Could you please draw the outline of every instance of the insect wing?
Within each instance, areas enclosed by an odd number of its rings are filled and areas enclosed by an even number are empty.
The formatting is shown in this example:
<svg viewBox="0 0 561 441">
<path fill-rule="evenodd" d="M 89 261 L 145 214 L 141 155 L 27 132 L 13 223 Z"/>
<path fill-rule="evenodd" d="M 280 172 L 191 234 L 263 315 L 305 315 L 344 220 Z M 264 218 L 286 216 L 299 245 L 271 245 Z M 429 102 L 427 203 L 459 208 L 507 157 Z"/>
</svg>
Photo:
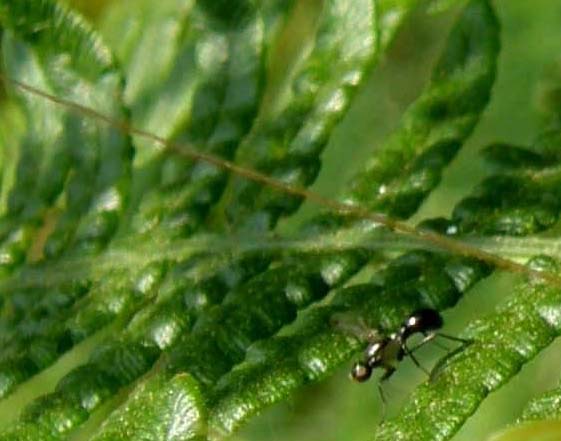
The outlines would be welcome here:
<svg viewBox="0 0 561 441">
<path fill-rule="evenodd" d="M 369 327 L 363 317 L 353 312 L 341 312 L 334 314 L 331 318 L 331 323 L 333 327 L 346 334 L 351 335 L 363 341 L 371 343 L 379 341 L 382 337 L 381 333 L 376 329 Z"/>
</svg>

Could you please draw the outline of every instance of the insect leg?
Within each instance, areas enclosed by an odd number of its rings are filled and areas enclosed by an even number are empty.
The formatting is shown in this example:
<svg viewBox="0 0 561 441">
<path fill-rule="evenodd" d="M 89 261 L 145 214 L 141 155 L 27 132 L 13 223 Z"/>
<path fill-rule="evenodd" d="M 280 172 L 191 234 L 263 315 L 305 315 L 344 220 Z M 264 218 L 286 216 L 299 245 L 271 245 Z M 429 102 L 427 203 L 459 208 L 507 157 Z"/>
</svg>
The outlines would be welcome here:
<svg viewBox="0 0 561 441">
<path fill-rule="evenodd" d="M 434 339 L 437 335 L 436 333 L 429 333 L 431 334 L 426 334 L 424 338 L 416 345 L 414 347 L 410 348 L 404 343 L 403 345 L 403 349 L 406 354 L 406 355 L 410 355 L 415 351 L 419 349 L 426 344 Z"/>
<path fill-rule="evenodd" d="M 381 424 L 385 421 L 386 417 L 387 409 L 387 403 L 385 395 L 383 390 L 382 381 L 380 380 L 377 385 L 379 394 L 381 400 L 382 406 L 381 416 L 379 424 Z"/>
<path fill-rule="evenodd" d="M 465 345 L 471 344 L 473 341 L 474 340 L 460 338 L 460 337 L 453 336 L 446 334 L 440 333 L 436 333 L 436 336 L 452 341 L 463 343 Z"/>
<path fill-rule="evenodd" d="M 448 362 L 452 357 L 465 350 L 470 344 L 474 343 L 474 340 L 466 340 L 460 339 L 462 342 L 462 344 L 453 350 L 448 352 L 444 357 L 439 360 L 432 370 L 429 378 L 429 382 L 433 382 L 440 374 Z"/>
<path fill-rule="evenodd" d="M 426 375 L 430 377 L 430 372 L 425 368 L 424 368 L 413 354 L 413 353 L 407 350 L 405 346 L 405 348 L 406 354 L 410 356 L 411 359 L 417 367 L 423 371 Z M 414 349 L 417 349 L 421 346 L 418 346 Z"/>
<path fill-rule="evenodd" d="M 388 380 L 395 371 L 395 368 L 391 367 L 386 367 L 384 374 L 380 378 L 377 384 L 378 390 L 382 404 L 382 408 L 381 417 L 379 424 L 381 424 L 385 421 L 387 409 L 387 401 L 383 389 L 383 383 Z"/>
<path fill-rule="evenodd" d="M 442 349 L 446 351 L 450 351 L 451 349 L 451 348 L 447 346 L 435 339 L 434 342 L 435 345 Z"/>
</svg>

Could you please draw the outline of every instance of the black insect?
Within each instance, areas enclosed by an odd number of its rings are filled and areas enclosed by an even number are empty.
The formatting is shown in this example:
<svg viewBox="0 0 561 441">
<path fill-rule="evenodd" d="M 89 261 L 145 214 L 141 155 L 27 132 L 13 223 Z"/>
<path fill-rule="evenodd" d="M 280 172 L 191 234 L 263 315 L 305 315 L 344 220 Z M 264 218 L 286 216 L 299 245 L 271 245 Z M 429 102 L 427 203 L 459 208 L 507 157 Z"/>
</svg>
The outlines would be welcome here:
<svg viewBox="0 0 561 441">
<path fill-rule="evenodd" d="M 381 368 L 384 372 L 378 382 L 378 389 L 385 409 L 386 400 L 383 391 L 382 384 L 393 375 L 400 361 L 407 356 L 422 370 L 429 375 L 428 371 L 424 369 L 415 356 L 414 352 L 437 337 L 443 338 L 467 345 L 470 341 L 437 332 L 443 326 L 443 320 L 439 312 L 433 309 L 421 309 L 414 312 L 403 322 L 398 331 L 386 336 L 380 334 L 376 332 L 370 332 L 365 336 L 369 343 L 364 352 L 364 358 L 353 365 L 351 372 L 351 378 L 358 382 L 365 382 L 370 378 L 374 369 Z M 420 333 L 425 337 L 413 347 L 408 347 L 407 342 L 411 336 Z"/>
</svg>

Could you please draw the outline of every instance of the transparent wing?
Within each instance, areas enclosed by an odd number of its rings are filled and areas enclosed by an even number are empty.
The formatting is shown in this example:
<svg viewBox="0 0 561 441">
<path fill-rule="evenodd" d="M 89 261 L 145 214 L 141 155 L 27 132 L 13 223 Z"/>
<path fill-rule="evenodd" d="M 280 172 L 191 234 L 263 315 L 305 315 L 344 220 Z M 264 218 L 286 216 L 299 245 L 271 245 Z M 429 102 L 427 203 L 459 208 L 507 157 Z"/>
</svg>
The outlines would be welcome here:
<svg viewBox="0 0 561 441">
<path fill-rule="evenodd" d="M 349 312 L 335 313 L 331 318 L 331 323 L 334 328 L 346 334 L 354 336 L 363 341 L 371 343 L 378 341 L 382 338 L 381 332 L 375 328 L 369 327 L 363 317 L 355 313 Z"/>
</svg>

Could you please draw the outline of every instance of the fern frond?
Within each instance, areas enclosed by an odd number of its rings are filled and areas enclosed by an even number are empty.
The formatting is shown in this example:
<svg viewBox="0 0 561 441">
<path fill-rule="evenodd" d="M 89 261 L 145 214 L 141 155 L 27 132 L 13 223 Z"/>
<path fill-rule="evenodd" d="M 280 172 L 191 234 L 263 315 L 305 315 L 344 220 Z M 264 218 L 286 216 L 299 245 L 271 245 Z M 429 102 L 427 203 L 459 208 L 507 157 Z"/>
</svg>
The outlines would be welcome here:
<svg viewBox="0 0 561 441">
<path fill-rule="evenodd" d="M 270 336 L 282 326 L 295 318 L 296 309 L 300 309 L 326 295 L 330 287 L 339 285 L 366 263 L 369 255 L 359 251 L 320 256 L 315 262 L 307 256 L 305 261 L 299 262 L 297 258 L 279 268 L 270 270 L 230 294 L 222 305 L 212 308 L 200 317 L 191 334 L 179 340 L 171 351 L 169 364 L 163 375 L 167 376 L 186 371 L 195 376 L 207 389 L 229 371 L 233 365 L 242 361 L 246 350 L 252 342 Z M 239 425 L 241 421 L 259 411 L 261 407 L 283 398 L 296 387 L 310 381 L 317 381 L 321 376 L 302 377 L 300 371 L 295 372 L 300 381 L 281 375 L 269 376 L 267 370 L 262 367 L 246 376 L 259 386 L 243 383 L 232 395 L 233 405 L 226 396 L 219 405 L 213 420 L 212 409 L 210 433 L 226 434 Z M 126 406 L 108 422 L 106 431 L 99 435 L 100 439 L 106 437 L 125 436 L 119 429 L 130 415 Z M 323 216 L 307 227 L 324 229 L 341 226 L 337 217 Z M 304 326 L 305 334 L 304 344 L 308 344 L 314 334 L 309 332 L 323 332 L 330 326 L 324 314 L 322 327 L 316 331 L 316 327 L 309 323 Z M 487 62 L 479 65 L 490 89 L 495 56 L 488 56 Z M 427 163 L 417 160 L 426 153 L 420 149 L 403 159 L 412 164 L 421 163 L 409 173 L 413 173 Z M 426 97 L 431 97 L 437 101 L 442 98 L 430 87 L 420 99 L 428 107 L 435 102 Z M 332 368 L 351 354 L 356 347 L 352 345 L 332 360 Z M 464 93 L 472 87 L 480 87 L 479 75 L 474 75 L 475 80 L 469 79 L 463 83 Z M 411 119 L 406 121 L 405 127 L 416 121 L 415 115 L 424 116 L 424 112 L 413 110 Z M 434 168 L 450 159 L 452 155 L 446 154 L 436 164 L 428 162 Z M 456 74 L 458 69 L 467 64 L 462 58 L 457 68 L 449 68 L 449 72 Z M 316 357 L 330 357 L 329 347 L 325 346 L 326 352 L 316 353 Z M 264 365 L 279 364 L 273 359 L 262 357 Z M 469 128 L 457 137 L 459 143 L 469 133 Z M 387 166 L 391 168 L 397 166 L 394 161 L 386 161 Z M 242 390 L 247 392 L 247 398 L 239 397 Z M 475 46 L 474 57 L 478 57 L 479 47 Z M 152 381 L 159 382 L 162 378 L 158 375 Z M 416 207 L 409 206 L 411 215 Z M 390 142 L 388 150 L 395 149 Z M 430 151 L 432 144 L 424 147 Z M 294 343 L 295 348 L 299 349 L 299 343 Z M 269 383 L 266 388 L 262 381 Z"/>
<path fill-rule="evenodd" d="M 391 334 L 414 308 L 449 309 L 481 282 L 502 270 L 514 270 L 515 293 L 494 311 L 471 324 L 462 335 L 474 343 L 440 360 L 430 379 L 413 392 L 402 412 L 376 429 L 375 439 L 449 440 L 490 393 L 502 386 L 558 335 L 559 273 L 554 258 L 533 256 L 548 237 L 553 237 L 544 251 L 555 258 L 560 207 L 559 131 L 554 123 L 531 144 L 496 142 L 482 152 L 493 173 L 454 206 L 450 218 L 427 218 L 414 228 L 409 220 L 440 183 L 442 175 L 473 132 L 491 98 L 499 51 L 499 21 L 489 0 L 466 0 L 425 88 L 407 110 L 387 140 L 371 147 L 370 154 L 336 200 L 307 189 L 319 175 L 323 153 L 365 79 L 384 57 L 402 25 L 421 2 L 415 0 L 231 1 L 125 0 L 111 11 L 100 33 L 74 10 L 53 0 L 0 1 L 5 82 L 10 95 L 0 106 L 0 145 L 2 154 L 0 244 L 0 440 L 224 439 L 267 408 L 330 376 L 365 343 L 332 326 L 340 314 L 355 315 L 382 334 Z M 295 213 L 306 198 L 323 205 L 323 212 L 304 223 L 296 233 L 278 235 L 277 226 Z M 520 421 L 556 416 L 557 390 L 528 405 Z M 283 47 L 284 40 L 303 21 L 309 28 L 290 37 L 302 40 Z M 25 125 L 9 133 L 11 123 Z"/>
</svg>

